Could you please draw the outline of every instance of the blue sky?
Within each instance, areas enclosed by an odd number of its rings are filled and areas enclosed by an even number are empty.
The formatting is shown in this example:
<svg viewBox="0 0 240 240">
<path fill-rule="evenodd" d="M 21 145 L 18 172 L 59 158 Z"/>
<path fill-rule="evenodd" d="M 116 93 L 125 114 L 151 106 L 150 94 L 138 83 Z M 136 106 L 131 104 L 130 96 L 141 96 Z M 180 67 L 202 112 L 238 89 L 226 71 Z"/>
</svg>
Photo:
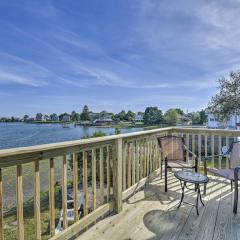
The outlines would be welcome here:
<svg viewBox="0 0 240 240">
<path fill-rule="evenodd" d="M 239 18 L 240 6 L 240 1 L 211 1 L 188 1 L 126 0 L 119 1 L 105 0 L 86 1 L 66 0 L 36 0 L 13 1 L 1 0 L 0 5 L 0 116 L 22 115 L 26 113 L 33 115 L 37 112 L 42 112 L 48 114 L 54 112 L 58 113 L 75 110 L 80 112 L 86 103 L 92 111 L 108 110 L 114 112 L 131 109 L 135 111 L 143 111 L 146 106 L 158 106 L 161 110 L 166 110 L 171 107 L 179 107 L 185 110 L 193 111 L 205 108 L 212 95 L 216 94 L 217 79 L 222 76 L 227 76 L 231 70 L 238 70 L 240 57 L 240 22 Z"/>
</svg>

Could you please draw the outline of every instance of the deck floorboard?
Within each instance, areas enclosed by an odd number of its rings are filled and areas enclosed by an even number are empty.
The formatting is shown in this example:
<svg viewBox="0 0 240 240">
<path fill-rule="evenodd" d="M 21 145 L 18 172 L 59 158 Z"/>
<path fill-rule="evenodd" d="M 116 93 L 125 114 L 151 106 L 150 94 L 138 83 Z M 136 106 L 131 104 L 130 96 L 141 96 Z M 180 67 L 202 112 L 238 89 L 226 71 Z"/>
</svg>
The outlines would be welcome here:
<svg viewBox="0 0 240 240">
<path fill-rule="evenodd" d="M 207 193 L 203 198 L 206 207 L 199 206 L 199 216 L 197 216 L 195 207 L 183 203 L 179 209 L 177 208 L 181 195 L 181 190 L 179 181 L 171 174 L 169 177 L 169 188 L 167 193 L 164 192 L 164 184 L 163 179 L 157 178 L 148 184 L 140 191 L 139 191 L 126 202 L 123 205 L 123 210 L 120 214 L 109 216 L 99 222 L 84 233 L 80 235 L 79 240 L 87 240 L 91 239 L 106 240 L 139 240 L 143 239 L 150 240 L 189 240 L 193 239 L 202 240 L 219 240 L 230 239 L 235 240 L 240 239 L 240 213 L 235 215 L 232 213 L 233 195 L 229 183 L 220 178 L 215 177 L 211 177 L 207 189 Z M 196 194 L 191 191 L 187 191 L 185 201 L 194 203 L 196 199 Z"/>
</svg>

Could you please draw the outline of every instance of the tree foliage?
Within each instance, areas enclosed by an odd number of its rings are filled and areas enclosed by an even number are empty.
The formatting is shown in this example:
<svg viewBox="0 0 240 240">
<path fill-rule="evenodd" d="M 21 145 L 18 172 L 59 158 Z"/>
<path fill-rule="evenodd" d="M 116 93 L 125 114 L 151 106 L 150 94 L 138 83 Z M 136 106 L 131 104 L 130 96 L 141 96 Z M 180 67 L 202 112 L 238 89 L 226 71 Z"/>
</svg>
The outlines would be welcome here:
<svg viewBox="0 0 240 240">
<path fill-rule="evenodd" d="M 129 121 L 133 121 L 135 117 L 136 114 L 130 110 L 129 110 L 125 116 L 124 120 Z"/>
<path fill-rule="evenodd" d="M 240 114 L 240 71 L 236 71 L 238 72 L 231 72 L 229 78 L 227 79 L 224 77 L 220 79 L 219 80 L 219 88 L 218 86 L 219 91 L 211 100 L 208 107 L 213 114 L 215 114 L 219 120 L 224 121 L 228 120 L 231 115 L 234 114 Z"/>
<path fill-rule="evenodd" d="M 116 114 L 113 116 L 113 120 L 117 121 L 121 121 L 125 120 L 126 113 L 123 109 L 120 113 Z"/>
<path fill-rule="evenodd" d="M 72 111 L 71 115 L 71 119 L 72 121 L 76 121 L 76 122 L 80 120 L 80 114 L 75 111 Z"/>
<path fill-rule="evenodd" d="M 149 125 L 158 124 L 162 122 L 163 120 L 163 116 L 162 111 L 157 108 L 159 107 L 147 107 L 144 113 L 143 117 L 144 123 Z"/>
<path fill-rule="evenodd" d="M 164 118 L 167 123 L 171 125 L 176 125 L 180 119 L 180 115 L 181 116 L 178 110 L 180 109 L 170 109 L 164 114 Z"/>
<path fill-rule="evenodd" d="M 80 116 L 81 120 L 84 121 L 90 121 L 90 116 L 89 109 L 87 105 L 86 104 L 83 108 L 82 112 Z"/>
</svg>

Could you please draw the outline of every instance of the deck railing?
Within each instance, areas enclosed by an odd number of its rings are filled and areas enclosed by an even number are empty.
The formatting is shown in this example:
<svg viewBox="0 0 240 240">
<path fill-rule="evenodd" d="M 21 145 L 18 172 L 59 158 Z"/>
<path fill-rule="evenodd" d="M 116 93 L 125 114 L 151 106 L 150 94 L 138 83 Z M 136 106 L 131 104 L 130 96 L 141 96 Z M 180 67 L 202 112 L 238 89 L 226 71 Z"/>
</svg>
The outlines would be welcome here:
<svg viewBox="0 0 240 240">
<path fill-rule="evenodd" d="M 218 130 L 187 128 L 164 128 L 153 130 L 95 138 L 36 146 L 2 150 L 0 152 L 0 240 L 8 237 L 4 234 L 3 193 L 8 195 L 7 191 L 2 186 L 2 169 L 10 167 L 17 167 L 16 176 L 8 176 L 16 178 L 16 206 L 18 239 L 27 239 L 24 229 L 23 166 L 30 163 L 34 163 L 34 205 L 35 239 L 42 239 L 41 220 L 41 214 L 40 163 L 44 160 L 49 160 L 49 184 L 48 189 L 49 195 L 49 234 L 52 239 L 67 239 L 80 233 L 99 219 L 112 211 L 119 213 L 122 209 L 122 202 L 144 184 L 148 176 L 156 170 L 160 168 L 161 158 L 157 143 L 157 137 L 167 135 L 179 135 L 184 137 L 187 146 L 200 157 L 210 155 L 214 156 L 216 153 L 220 152 L 223 145 L 229 145 L 236 138 L 240 136 L 240 131 Z M 60 233 L 55 234 L 56 223 L 55 222 L 59 217 L 56 213 L 56 184 L 55 177 L 56 171 L 55 164 L 61 162 L 62 168 L 61 194 L 62 224 L 63 229 Z M 68 226 L 67 211 L 67 201 L 69 179 L 72 183 L 73 193 L 74 223 Z M 212 165 L 221 168 L 229 167 L 228 161 L 219 157 L 217 162 L 212 156 Z M 79 220 L 79 183 L 84 198 L 82 211 L 83 213 Z M 72 171 L 71 180 L 68 175 L 68 169 L 71 166 Z M 191 156 L 187 156 L 189 160 Z"/>
</svg>

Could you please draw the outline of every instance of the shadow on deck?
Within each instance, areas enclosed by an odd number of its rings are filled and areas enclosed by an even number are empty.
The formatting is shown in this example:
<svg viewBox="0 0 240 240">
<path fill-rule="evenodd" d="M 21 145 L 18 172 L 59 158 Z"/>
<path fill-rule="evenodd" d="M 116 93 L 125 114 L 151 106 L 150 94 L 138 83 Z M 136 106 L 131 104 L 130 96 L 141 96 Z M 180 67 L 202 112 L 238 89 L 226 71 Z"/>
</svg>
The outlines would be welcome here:
<svg viewBox="0 0 240 240">
<path fill-rule="evenodd" d="M 233 195 L 229 183 L 219 178 L 214 177 L 210 178 L 207 189 L 207 193 L 203 198 L 206 207 L 199 206 L 199 216 L 197 216 L 195 207 L 184 204 L 178 209 L 177 207 L 181 196 L 181 190 L 179 181 L 171 174 L 169 177 L 169 188 L 168 193 L 164 193 L 164 181 L 158 177 L 146 184 L 144 188 L 126 201 L 123 205 L 123 211 L 119 214 L 108 217 L 102 220 L 81 235 L 79 239 L 84 240 L 94 239 L 103 240 L 133 240 L 145 239 L 149 240 L 160 239 L 166 240 L 179 239 L 240 239 L 240 213 L 235 215 L 232 213 Z M 185 201 L 195 203 L 196 197 L 195 192 L 187 191 L 185 195 Z"/>
</svg>

